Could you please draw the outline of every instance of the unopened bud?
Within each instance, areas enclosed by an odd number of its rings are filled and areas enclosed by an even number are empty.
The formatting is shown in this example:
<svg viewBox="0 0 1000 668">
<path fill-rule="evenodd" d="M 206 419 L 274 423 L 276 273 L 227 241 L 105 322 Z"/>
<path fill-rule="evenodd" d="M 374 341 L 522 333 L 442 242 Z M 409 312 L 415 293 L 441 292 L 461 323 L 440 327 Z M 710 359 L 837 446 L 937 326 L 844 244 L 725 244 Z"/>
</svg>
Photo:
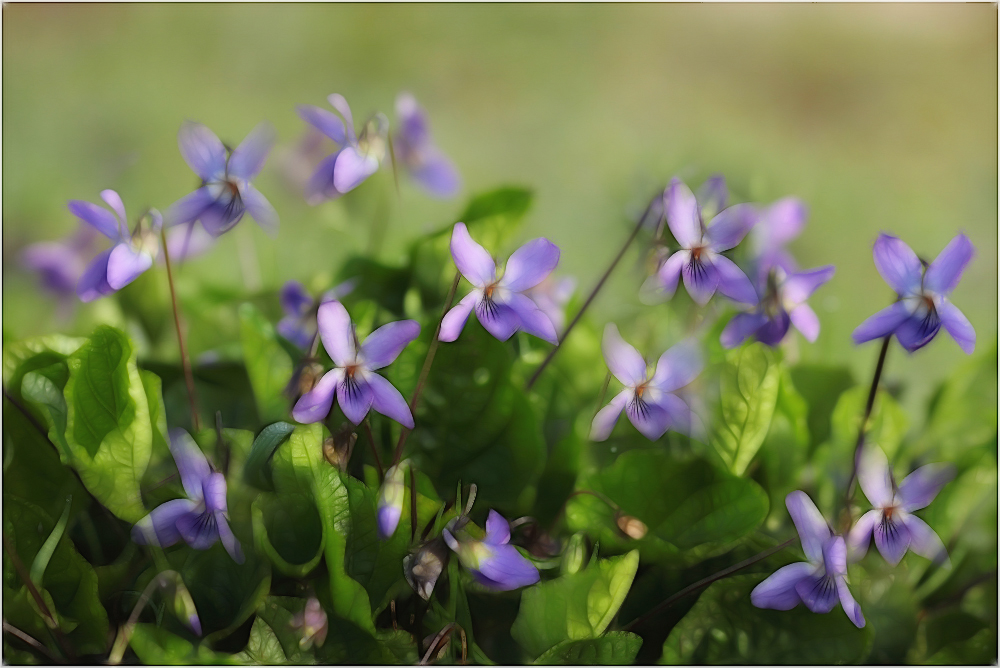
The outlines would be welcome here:
<svg viewBox="0 0 1000 668">
<path fill-rule="evenodd" d="M 179 573 L 169 571 L 163 574 L 167 595 L 171 600 L 173 610 L 177 617 L 189 626 L 197 635 L 201 635 L 202 629 L 194 602 Z"/>
<path fill-rule="evenodd" d="M 414 554 L 408 555 L 403 559 L 404 574 L 411 587 L 423 600 L 429 600 L 437 581 L 444 569 L 450 556 L 450 552 L 443 540 L 439 538 L 422 545 Z"/>
<path fill-rule="evenodd" d="M 314 644 L 319 647 L 324 644 L 328 629 L 328 618 L 318 599 L 310 596 L 303 611 L 293 616 L 292 627 L 302 633 L 299 642 L 300 649 L 307 650 Z"/>
<path fill-rule="evenodd" d="M 389 468 L 386 472 L 379 494 L 377 505 L 377 521 L 378 535 L 381 540 L 386 540 L 392 536 L 398 525 L 401 516 L 406 493 L 405 478 L 409 460 L 405 460 Z"/>
<path fill-rule="evenodd" d="M 298 380 L 298 391 L 300 395 L 305 394 L 313 389 L 323 373 L 323 367 L 316 363 L 305 364 L 301 371 Z"/>
<path fill-rule="evenodd" d="M 338 431 L 331 436 L 326 438 L 323 443 L 323 450 L 324 458 L 332 465 L 342 471 L 346 471 L 357 437 L 351 424 L 345 423 Z"/>
<path fill-rule="evenodd" d="M 636 518 L 618 511 L 615 516 L 615 520 L 618 527 L 621 532 L 630 538 L 638 540 L 644 537 L 648 531 L 648 527 L 643 522 Z"/>
<path fill-rule="evenodd" d="M 586 564 L 588 548 L 585 534 L 580 531 L 571 537 L 568 542 L 564 551 L 560 569 L 561 574 L 573 574 L 579 572 Z"/>
</svg>

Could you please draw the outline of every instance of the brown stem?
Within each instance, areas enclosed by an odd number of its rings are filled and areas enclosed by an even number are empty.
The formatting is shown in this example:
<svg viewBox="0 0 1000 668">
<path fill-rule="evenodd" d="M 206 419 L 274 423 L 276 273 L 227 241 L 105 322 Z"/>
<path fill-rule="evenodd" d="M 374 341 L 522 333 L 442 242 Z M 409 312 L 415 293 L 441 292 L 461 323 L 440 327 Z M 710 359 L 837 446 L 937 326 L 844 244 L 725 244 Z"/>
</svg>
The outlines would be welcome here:
<svg viewBox="0 0 1000 668">
<path fill-rule="evenodd" d="M 365 419 L 363 423 L 366 434 L 374 457 L 380 483 L 382 481 L 384 474 L 382 463 L 373 436 L 368 419 Z"/>
<path fill-rule="evenodd" d="M 120 663 L 139 617 L 154 590 L 164 584 L 164 572 L 161 572 L 151 580 L 142 593 L 125 625 L 120 630 L 108 659 L 108 664 L 115 665 Z"/>
<path fill-rule="evenodd" d="M 61 661 L 53 654 L 41 643 L 37 640 L 23 631 L 10 624 L 4 619 L 2 622 L 3 631 L 11 634 L 32 647 L 36 651 L 44 656 L 45 658 L 54 663 L 58 663 Z"/>
<path fill-rule="evenodd" d="M 645 223 L 648 216 L 657 198 L 653 198 L 631 233 L 611 263 L 565 330 L 558 342 L 531 377 L 526 385 L 526 389 L 530 389 L 559 350 L 564 342 L 605 283 Z"/>
<path fill-rule="evenodd" d="M 76 657 L 72 647 L 63 633 L 56 618 L 45 602 L 39 591 L 31 579 L 27 570 L 17 554 L 7 534 L 3 533 L 3 544 L 6 552 L 19 577 L 27 588 L 38 609 L 43 617 L 46 624 L 55 636 L 58 643 L 64 654 L 71 662 L 75 662 Z"/>
<path fill-rule="evenodd" d="M 629 631 L 643 621 L 663 611 L 682 598 L 738 571 L 762 560 L 793 544 L 798 539 L 792 538 L 784 542 L 692 584 L 666 599 L 653 609 L 638 617 L 621 629 L 625 631 Z"/>
<path fill-rule="evenodd" d="M 411 416 L 414 412 L 415 407 L 425 384 L 439 344 L 439 336 L 443 320 L 452 305 L 462 273 L 457 272 L 450 288 L 447 299 L 433 337 L 430 343 L 426 358 L 421 369 L 415 389 L 409 405 Z M 405 442 L 410 431 L 404 427 L 401 432 L 393 457 L 393 465 L 398 464 L 401 458 Z"/>
<path fill-rule="evenodd" d="M 187 352 L 180 322 L 180 318 L 178 305 L 165 233 L 165 229 L 161 229 L 162 246 L 171 296 L 172 307 L 179 346 L 183 371 L 192 413 L 192 422 L 195 432 L 200 431 L 201 427 L 198 414 L 194 380 L 189 358 Z"/>
<path fill-rule="evenodd" d="M 410 481 L 411 531 L 411 545 L 415 540 L 418 520 L 417 509 L 417 497 L 415 473 L 415 469 L 411 462 L 409 469 Z"/>
</svg>

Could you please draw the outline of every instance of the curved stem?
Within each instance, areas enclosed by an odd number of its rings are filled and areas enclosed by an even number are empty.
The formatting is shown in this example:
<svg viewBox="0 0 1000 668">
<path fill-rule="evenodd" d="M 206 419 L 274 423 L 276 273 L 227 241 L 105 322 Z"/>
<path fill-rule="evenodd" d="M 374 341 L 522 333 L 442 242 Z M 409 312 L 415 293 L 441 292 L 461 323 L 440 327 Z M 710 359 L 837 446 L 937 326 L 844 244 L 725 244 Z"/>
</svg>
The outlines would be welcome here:
<svg viewBox="0 0 1000 668">
<path fill-rule="evenodd" d="M 162 246 L 171 297 L 173 315 L 177 334 L 182 366 L 191 409 L 193 427 L 196 432 L 200 431 L 201 427 L 197 409 L 197 405 L 193 375 L 182 331 L 177 298 L 173 279 L 168 247 L 164 229 L 161 229 Z"/>
<path fill-rule="evenodd" d="M 383 480 L 384 474 L 382 463 L 378 451 L 378 449 L 375 443 L 368 419 L 366 418 L 363 423 L 369 444 L 372 451 L 378 473 L 378 477 L 380 482 Z"/>
<path fill-rule="evenodd" d="M 151 580 L 142 593 L 125 625 L 120 630 L 108 659 L 108 664 L 115 665 L 120 663 L 130 639 L 135 626 L 141 613 L 155 589 L 165 584 L 165 572 L 161 572 Z"/>
</svg>

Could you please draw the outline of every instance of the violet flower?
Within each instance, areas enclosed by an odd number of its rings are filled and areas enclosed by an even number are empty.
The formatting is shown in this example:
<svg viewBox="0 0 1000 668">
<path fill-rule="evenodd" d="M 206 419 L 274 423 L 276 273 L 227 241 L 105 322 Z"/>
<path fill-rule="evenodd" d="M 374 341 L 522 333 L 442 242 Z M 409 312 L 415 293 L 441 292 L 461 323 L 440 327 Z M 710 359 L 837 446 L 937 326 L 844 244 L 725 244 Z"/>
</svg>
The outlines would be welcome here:
<svg viewBox="0 0 1000 668">
<path fill-rule="evenodd" d="M 818 336 L 820 328 L 818 317 L 805 301 L 816 289 L 832 278 L 835 269 L 832 265 L 797 273 L 788 273 L 779 266 L 774 265 L 766 272 L 758 272 L 759 281 L 757 287 L 760 300 L 754 310 L 735 315 L 722 332 L 721 341 L 724 347 L 731 348 L 738 346 L 751 336 L 770 346 L 776 346 L 786 335 L 791 325 L 795 326 L 809 342 L 814 342 Z"/>
<path fill-rule="evenodd" d="M 182 539 L 192 548 L 204 551 L 220 539 L 226 550 L 237 563 L 243 563 L 244 557 L 239 543 L 230 529 L 227 519 L 227 487 L 224 475 L 213 470 L 204 454 L 187 432 L 181 429 L 171 429 L 169 435 L 169 448 L 177 466 L 181 481 L 188 498 L 171 500 L 160 505 L 133 526 L 132 539 L 139 544 L 151 544 L 166 548 Z"/>
<path fill-rule="evenodd" d="M 76 286 L 87 265 L 87 259 L 93 246 L 97 233 L 91 225 L 82 225 L 73 236 L 57 241 L 40 242 L 29 245 L 21 253 L 22 262 L 25 268 L 37 273 L 41 287 L 62 301 L 76 297 Z"/>
<path fill-rule="evenodd" d="M 786 505 L 797 530 L 808 561 L 789 564 L 779 569 L 753 589 L 751 596 L 751 603 L 758 608 L 789 610 L 801 603 L 815 613 L 828 613 L 836 606 L 838 598 L 850 620 L 859 628 L 863 628 L 866 622 L 860 607 L 851 594 L 847 584 L 847 563 L 845 539 L 841 536 L 835 535 L 810 498 L 803 491 L 795 491 L 786 496 Z"/>
<path fill-rule="evenodd" d="M 304 349 L 309 348 L 316 332 L 316 310 L 319 304 L 339 299 L 351 293 L 356 285 L 356 279 L 349 279 L 322 294 L 316 301 L 301 282 L 293 280 L 286 281 L 279 294 L 280 302 L 285 315 L 278 323 L 276 329 L 279 334 L 300 348 Z"/>
<path fill-rule="evenodd" d="M 377 329 L 359 344 L 351 319 L 344 306 L 338 300 L 320 304 L 317 317 L 320 336 L 324 346 L 336 366 L 324 375 L 314 387 L 297 401 L 292 412 L 294 419 L 301 423 L 314 423 L 322 420 L 329 414 L 335 395 L 344 414 L 353 424 L 359 425 L 371 408 L 412 430 L 414 424 L 410 409 L 400 393 L 389 381 L 375 372 L 393 362 L 400 353 L 420 333 L 420 326 L 414 319 L 389 323 Z"/>
<path fill-rule="evenodd" d="M 477 582 L 490 589 L 497 591 L 507 591 L 534 584 L 541 579 L 536 567 L 510 543 L 510 525 L 499 513 L 491 509 L 486 524 L 486 537 L 482 540 L 466 539 L 460 540 L 447 528 L 443 530 L 442 534 L 447 544 L 457 555 L 460 561 L 472 574 Z"/>
<path fill-rule="evenodd" d="M 863 449 L 858 468 L 858 480 L 865 495 L 874 507 L 860 518 L 848 534 L 847 541 L 852 561 L 858 560 L 866 553 L 873 533 L 877 550 L 892 565 L 898 564 L 908 549 L 941 565 L 949 560 L 941 539 L 927 524 L 911 513 L 928 505 L 944 485 L 954 477 L 954 467 L 949 464 L 935 463 L 918 468 L 897 485 L 885 454 L 878 446 L 872 445 Z"/>
<path fill-rule="evenodd" d="M 183 124 L 178 134 L 178 143 L 183 159 L 202 180 L 201 187 L 171 205 L 165 215 L 169 226 L 200 222 L 212 237 L 217 237 L 232 229 L 247 212 L 268 235 L 276 237 L 279 220 L 277 213 L 269 202 L 251 183 L 263 166 L 274 140 L 274 131 L 268 123 L 262 123 L 255 127 L 239 146 L 227 154 L 227 148 L 210 129 L 199 123 L 188 121 Z"/>
<path fill-rule="evenodd" d="M 784 247 L 801 233 L 808 215 L 808 209 L 800 199 L 793 197 L 786 197 L 771 204 L 761 211 L 750 235 L 754 254 L 762 265 L 766 267 L 778 266 L 788 273 L 794 273 L 797 269 L 797 264 Z"/>
<path fill-rule="evenodd" d="M 328 618 L 321 604 L 315 596 L 310 596 L 307 600 L 304 610 L 294 615 L 290 626 L 300 633 L 299 646 L 302 650 L 309 650 L 314 644 L 318 647 L 323 646 L 328 630 Z"/>
<path fill-rule="evenodd" d="M 144 225 L 142 220 L 131 234 L 128 229 L 126 213 L 120 196 L 114 190 L 103 190 L 100 196 L 114 212 L 113 214 L 101 207 L 86 201 L 73 200 L 68 203 L 68 207 L 73 214 L 112 240 L 114 244 L 111 248 L 98 254 L 81 275 L 76 291 L 82 301 L 87 302 L 113 293 L 127 285 L 151 267 L 159 251 L 159 232 L 162 225 L 162 218 L 156 210 L 150 210 L 150 224 Z"/>
<path fill-rule="evenodd" d="M 603 441 L 609 437 L 623 409 L 634 426 L 650 440 L 658 440 L 669 428 L 686 433 L 691 433 L 692 413 L 690 407 L 675 392 L 693 381 L 702 370 L 703 362 L 696 345 L 691 341 L 682 342 L 663 353 L 650 373 L 642 356 L 621 338 L 617 326 L 610 322 L 605 328 L 602 344 L 603 354 L 611 372 L 626 388 L 601 409 L 593 419 L 590 437 L 592 441 Z"/>
<path fill-rule="evenodd" d="M 540 283 L 524 292 L 552 322 L 554 328 L 557 332 L 562 331 L 565 324 L 565 309 L 576 288 L 576 280 L 572 277 L 563 277 L 555 280 L 551 275 L 543 279 Z"/>
<path fill-rule="evenodd" d="M 432 196 L 443 198 L 451 198 L 457 194 L 461 185 L 461 180 L 453 164 L 432 142 L 425 111 L 410 93 L 400 93 L 396 99 L 396 112 L 400 126 L 392 140 L 396 157 L 408 171 L 413 179 Z"/>
<path fill-rule="evenodd" d="M 386 540 L 394 534 L 400 520 L 406 495 L 405 478 L 409 460 L 404 460 L 386 470 L 384 479 L 379 491 L 377 506 L 377 529 L 380 540 Z"/>
<path fill-rule="evenodd" d="M 445 315 L 441 324 L 439 339 L 446 342 L 457 340 L 473 308 L 482 326 L 499 340 L 506 341 L 519 329 L 552 343 L 557 343 L 556 330 L 548 316 L 523 292 L 536 286 L 554 270 L 559 261 L 560 249 L 547 239 L 541 238 L 527 242 L 512 254 L 508 260 L 502 277 L 498 279 L 496 263 L 482 246 L 472 240 L 464 223 L 458 222 L 454 227 L 450 245 L 452 256 L 459 271 L 475 288 Z"/>
<path fill-rule="evenodd" d="M 306 187 L 306 198 L 308 203 L 315 205 L 326 199 L 335 199 L 355 188 L 377 171 L 386 153 L 387 145 L 388 121 L 381 113 L 377 114 L 367 122 L 359 135 L 355 135 L 354 122 L 350 107 L 343 96 L 335 93 L 327 97 L 328 101 L 340 115 L 312 105 L 301 105 L 296 108 L 300 117 L 339 145 L 338 151 L 321 162 Z"/>
<path fill-rule="evenodd" d="M 874 244 L 873 257 L 881 277 L 898 293 L 899 300 L 870 317 L 855 329 L 852 336 L 856 344 L 894 334 L 902 347 L 911 353 L 931 342 L 942 326 L 968 355 L 974 351 L 976 336 L 974 329 L 962 312 L 949 301 L 948 296 L 957 285 L 965 268 L 974 255 L 974 249 L 969 239 L 963 234 L 958 234 L 924 270 L 922 262 L 906 243 L 896 237 L 882 233 Z"/>
</svg>

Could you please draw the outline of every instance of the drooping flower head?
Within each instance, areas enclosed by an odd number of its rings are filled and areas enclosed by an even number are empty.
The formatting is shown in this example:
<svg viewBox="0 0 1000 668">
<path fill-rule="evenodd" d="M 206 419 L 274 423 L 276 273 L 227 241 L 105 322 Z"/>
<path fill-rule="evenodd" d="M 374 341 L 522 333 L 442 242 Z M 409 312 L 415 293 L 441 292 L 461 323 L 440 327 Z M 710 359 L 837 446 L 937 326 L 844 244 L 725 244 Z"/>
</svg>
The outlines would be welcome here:
<svg viewBox="0 0 1000 668">
<path fill-rule="evenodd" d="M 457 555 L 462 565 L 470 571 L 478 582 L 488 588 L 497 591 L 507 591 L 534 584 L 541 579 L 536 567 L 510 543 L 510 525 L 499 513 L 491 509 L 486 524 L 486 537 L 479 541 L 467 535 L 461 527 L 461 522 L 450 523 L 450 528 L 444 529 L 442 534 L 447 544 Z"/>
<path fill-rule="evenodd" d="M 443 198 L 449 198 L 456 195 L 461 185 L 461 180 L 453 164 L 436 146 L 432 141 L 425 112 L 410 93 L 400 93 L 396 100 L 396 113 L 399 120 L 399 129 L 392 139 L 396 157 L 408 171 L 412 178 L 432 196 Z"/>
<path fill-rule="evenodd" d="M 317 318 L 320 336 L 324 346 L 336 366 L 324 375 L 314 387 L 297 401 L 291 414 L 299 423 L 314 423 L 322 420 L 329 414 L 335 396 L 347 419 L 358 426 L 371 408 L 409 428 L 413 428 L 414 424 L 410 409 L 400 393 L 389 381 L 375 372 L 393 362 L 403 349 L 420 334 L 420 326 L 414 319 L 387 323 L 373 332 L 360 344 L 349 315 L 340 301 L 330 301 L 320 305 Z"/>
<path fill-rule="evenodd" d="M 29 245 L 21 253 L 22 262 L 25 268 L 37 273 L 41 287 L 48 292 L 67 304 L 76 297 L 77 284 L 87 265 L 87 259 L 92 256 L 92 250 L 98 232 L 90 225 L 81 225 L 74 235 L 57 241 L 40 242 Z"/>
<path fill-rule="evenodd" d="M 183 158 L 202 181 L 201 187 L 171 205 L 166 214 L 167 224 L 171 226 L 200 222 L 212 237 L 217 237 L 231 229 L 241 220 L 245 213 L 249 214 L 266 233 L 273 237 L 277 234 L 278 216 L 271 204 L 251 183 L 262 169 L 274 140 L 274 131 L 268 123 L 262 123 L 255 127 L 239 146 L 229 152 L 220 139 L 207 127 L 199 123 L 188 121 L 183 124 L 178 134 L 178 144 Z"/>
<path fill-rule="evenodd" d="M 152 266 L 154 259 L 159 252 L 159 234 L 163 221 L 157 210 L 150 210 L 148 218 L 144 217 L 130 234 L 128 229 L 126 212 L 120 196 L 114 190 L 103 190 L 100 196 L 114 213 L 89 202 L 74 199 L 67 204 L 72 213 L 114 242 L 111 248 L 98 254 L 86 268 L 77 285 L 77 293 L 82 301 L 87 302 L 113 293 L 127 285 Z"/>
<path fill-rule="evenodd" d="M 797 264 L 785 248 L 788 243 L 799 235 L 804 227 L 809 210 L 800 199 L 793 197 L 785 197 L 764 208 L 760 213 L 751 233 L 752 247 L 758 263 L 766 269 L 775 266 L 782 268 L 786 273 L 794 273 L 797 269 Z"/>
<path fill-rule="evenodd" d="M 458 222 L 454 227 L 451 242 L 451 253 L 456 265 L 461 273 L 475 288 L 444 316 L 442 321 L 439 339 L 446 342 L 454 341 L 460 334 L 473 309 L 484 328 L 501 341 L 507 340 L 519 329 L 553 343 L 557 342 L 556 330 L 548 316 L 524 292 L 536 286 L 554 270 L 560 258 L 560 249 L 547 239 L 541 238 L 530 241 L 514 252 L 508 260 L 502 276 L 498 277 L 497 265 L 487 251 L 472 239 L 464 223 Z"/>
<path fill-rule="evenodd" d="M 652 369 L 648 371 L 646 362 L 636 350 L 622 339 L 615 324 L 609 323 L 605 328 L 602 346 L 603 353 L 611 373 L 626 387 L 600 410 L 593 420 L 590 438 L 595 441 L 602 441 L 608 438 L 623 409 L 634 426 L 650 440 L 657 440 L 669 429 L 690 434 L 692 427 L 692 411 L 686 402 L 677 395 L 676 391 L 692 382 L 702 370 L 703 361 L 696 345 L 690 341 L 683 342 L 665 351 Z"/>
<path fill-rule="evenodd" d="M 316 310 L 319 304 L 340 299 L 352 292 L 357 283 L 356 279 L 350 279 L 325 292 L 316 301 L 301 282 L 293 280 L 286 281 L 279 294 L 280 303 L 285 315 L 275 328 L 279 334 L 299 347 L 304 349 L 309 347 L 316 332 Z"/>
<path fill-rule="evenodd" d="M 973 257 L 974 249 L 969 239 L 963 234 L 957 235 L 925 270 L 921 261 L 908 245 L 896 237 L 882 233 L 875 242 L 873 254 L 876 267 L 883 278 L 898 295 L 898 301 L 870 317 L 855 329 L 852 336 L 856 344 L 894 334 L 902 347 L 911 353 L 931 342 L 942 326 L 968 355 L 974 351 L 976 336 L 974 329 L 962 312 L 949 301 L 948 296 L 957 285 L 965 268 Z"/>
<path fill-rule="evenodd" d="M 558 332 L 562 330 L 566 321 L 565 309 L 576 288 L 576 279 L 567 275 L 557 280 L 550 275 L 535 286 L 525 291 L 525 295 L 529 297 L 548 318 L 552 322 L 554 329 Z"/>
<path fill-rule="evenodd" d="M 877 445 L 867 445 L 862 452 L 858 468 L 858 480 L 865 495 L 874 507 L 860 518 L 848 534 L 847 542 L 852 562 L 859 559 L 866 553 L 873 533 L 877 550 L 892 565 L 898 564 L 908 549 L 938 563 L 947 563 L 948 557 L 942 541 L 926 523 L 911 513 L 928 505 L 944 485 L 954 477 L 954 467 L 949 464 L 935 463 L 918 468 L 897 485 L 884 452 Z"/>
<path fill-rule="evenodd" d="M 835 535 L 810 498 L 803 491 L 795 491 L 786 496 L 786 505 L 799 535 L 808 562 L 793 563 L 779 569 L 758 585 L 751 593 L 751 603 L 758 608 L 789 610 L 801 603 L 815 613 L 829 613 L 839 600 L 850 620 L 859 628 L 863 628 L 866 623 L 860 607 L 851 594 L 847 582 L 847 562 L 845 539 L 841 536 Z"/>
<path fill-rule="evenodd" d="M 240 545 L 228 525 L 227 494 L 226 480 L 222 473 L 214 471 L 203 453 L 187 432 L 181 429 L 172 429 L 169 434 L 169 447 L 176 464 L 187 498 L 173 500 L 163 503 L 134 525 L 132 532 L 133 541 L 140 544 L 152 544 L 165 547 L 175 544 L 182 539 L 194 549 L 204 550 L 221 540 L 226 550 L 237 563 L 242 563 L 244 558 Z"/>
<path fill-rule="evenodd" d="M 694 195 L 684 183 L 675 178 L 664 193 L 667 224 L 680 248 L 665 261 L 658 271 L 659 286 L 665 296 L 672 296 L 681 277 L 693 300 L 704 306 L 717 290 L 727 297 L 739 302 L 755 304 L 757 297 L 751 282 L 739 267 L 721 253 L 736 246 L 753 226 L 755 218 L 753 207 L 744 203 L 721 210 L 707 225 L 703 222 L 702 209 Z M 716 196 L 712 202 L 725 202 Z"/>
<path fill-rule="evenodd" d="M 783 340 L 791 325 L 795 326 L 809 342 L 814 342 L 818 336 L 820 327 L 818 318 L 815 313 L 805 302 L 810 295 L 833 276 L 835 268 L 831 265 L 798 273 L 788 273 L 780 266 L 772 265 L 767 272 L 758 273 L 758 283 L 756 287 L 760 300 L 753 310 L 735 315 L 722 332 L 721 341 L 724 347 L 731 348 L 738 346 L 751 336 L 768 345 L 775 346 Z"/>
<path fill-rule="evenodd" d="M 311 204 L 317 204 L 326 199 L 335 199 L 355 188 L 378 170 L 387 150 L 388 120 L 380 113 L 373 116 L 364 126 L 359 135 L 355 133 L 353 116 L 349 105 L 343 96 L 335 93 L 327 97 L 329 103 L 341 116 L 314 105 L 301 105 L 296 108 L 300 117 L 332 140 L 340 147 L 338 151 L 321 162 L 306 187 L 306 199 Z"/>
<path fill-rule="evenodd" d="M 406 494 L 405 479 L 407 469 L 409 465 L 409 460 L 404 460 L 386 470 L 382 485 L 380 489 L 376 508 L 378 535 L 381 540 L 386 540 L 394 534 L 400 520 Z"/>
<path fill-rule="evenodd" d="M 328 618 L 321 604 L 315 596 L 310 596 L 307 601 L 304 610 L 294 615 L 291 625 L 293 629 L 300 632 L 299 647 L 304 650 L 310 649 L 314 644 L 318 647 L 323 646 L 328 630 Z"/>
</svg>

